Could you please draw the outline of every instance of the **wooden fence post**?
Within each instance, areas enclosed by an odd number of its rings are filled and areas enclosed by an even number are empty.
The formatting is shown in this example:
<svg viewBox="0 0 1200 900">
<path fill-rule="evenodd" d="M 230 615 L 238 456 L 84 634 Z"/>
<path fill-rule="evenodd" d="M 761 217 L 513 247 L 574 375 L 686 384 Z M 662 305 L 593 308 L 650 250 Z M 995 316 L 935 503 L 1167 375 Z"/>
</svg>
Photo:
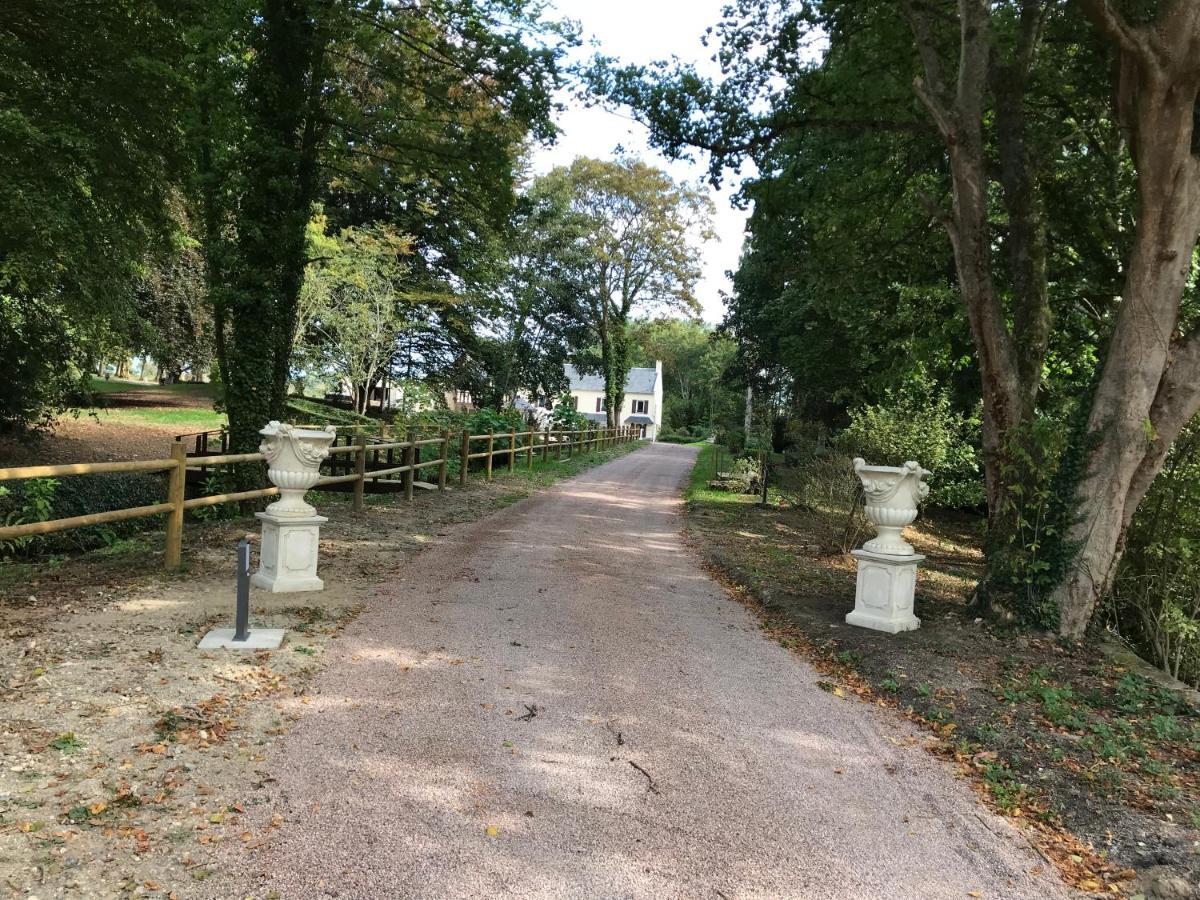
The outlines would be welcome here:
<svg viewBox="0 0 1200 900">
<path fill-rule="evenodd" d="M 415 438 L 415 429 L 410 427 L 407 432 L 407 441 L 405 465 L 410 467 L 405 471 L 403 481 L 406 500 L 410 502 L 413 498 L 413 485 L 415 474 L 413 467 L 417 461 L 416 449 L 414 445 Z"/>
<path fill-rule="evenodd" d="M 486 481 L 492 481 L 493 459 L 494 437 L 494 431 L 489 429 L 487 440 L 486 463 Z"/>
<path fill-rule="evenodd" d="M 548 454 L 550 431 L 549 425 L 542 434 L 542 450 L 541 455 L 543 465 L 548 461 Z"/>
<path fill-rule="evenodd" d="M 556 442 L 556 461 L 561 461 L 562 459 L 563 439 L 564 431 L 561 429 L 558 430 L 558 438 Z"/>
<path fill-rule="evenodd" d="M 467 482 L 470 448 L 470 427 L 463 429 L 461 442 L 460 465 L 459 486 L 464 487 Z"/>
<path fill-rule="evenodd" d="M 508 457 L 508 470 L 510 474 L 515 470 L 516 442 L 517 430 L 512 428 L 509 435 L 510 445 Z"/>
<path fill-rule="evenodd" d="M 176 441 L 171 445 L 170 456 L 176 465 L 170 470 L 167 501 L 173 505 L 173 509 L 167 514 L 166 529 L 165 565 L 168 570 L 178 569 L 181 564 L 186 471 L 187 447 L 180 441 Z"/>
<path fill-rule="evenodd" d="M 442 430 L 442 439 L 440 447 L 440 458 L 441 460 L 438 471 L 438 487 L 439 491 L 444 493 L 446 489 L 447 469 L 449 449 L 449 438 L 450 432 L 448 428 Z"/>
<path fill-rule="evenodd" d="M 353 484 L 353 512 L 362 512 L 364 507 L 364 500 L 367 446 L 365 433 L 359 432 L 356 436 L 355 464 L 357 479 Z"/>
<path fill-rule="evenodd" d="M 531 470 L 533 465 L 534 443 L 537 432 L 534 425 L 530 423 L 529 432 L 527 436 L 526 459 L 527 469 Z"/>
</svg>

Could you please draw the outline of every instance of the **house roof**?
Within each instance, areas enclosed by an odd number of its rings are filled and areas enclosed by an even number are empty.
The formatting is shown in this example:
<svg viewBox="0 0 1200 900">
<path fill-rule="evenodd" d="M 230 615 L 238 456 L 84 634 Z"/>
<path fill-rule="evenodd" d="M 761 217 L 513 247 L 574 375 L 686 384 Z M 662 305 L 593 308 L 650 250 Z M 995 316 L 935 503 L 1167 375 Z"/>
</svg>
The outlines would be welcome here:
<svg viewBox="0 0 1200 900">
<path fill-rule="evenodd" d="M 607 417 L 606 413 L 600 412 L 585 412 L 580 414 L 585 418 L 593 422 L 602 423 L 607 423 Z"/>
<path fill-rule="evenodd" d="M 657 380 L 657 369 L 652 367 L 638 367 L 630 370 L 625 382 L 625 394 L 654 394 Z M 604 381 L 602 376 L 598 375 L 580 373 L 574 366 L 566 365 L 565 373 L 570 383 L 570 390 L 604 391 Z"/>
</svg>

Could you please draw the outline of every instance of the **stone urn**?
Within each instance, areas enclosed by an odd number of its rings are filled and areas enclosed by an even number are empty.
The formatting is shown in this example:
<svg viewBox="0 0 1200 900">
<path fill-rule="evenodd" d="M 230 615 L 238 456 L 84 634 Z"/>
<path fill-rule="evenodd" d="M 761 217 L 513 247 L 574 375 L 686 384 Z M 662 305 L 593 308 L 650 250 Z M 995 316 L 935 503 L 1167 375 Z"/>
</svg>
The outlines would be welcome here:
<svg viewBox="0 0 1200 900">
<path fill-rule="evenodd" d="M 915 520 L 919 503 L 928 495 L 929 487 L 922 479 L 931 473 L 914 461 L 909 461 L 898 467 L 867 465 L 864 459 L 856 458 L 852 463 L 864 489 L 866 514 L 876 528 L 877 536 L 863 545 L 864 550 L 885 555 L 910 556 L 914 553 L 913 547 L 902 539 L 902 529 Z"/>
<path fill-rule="evenodd" d="M 259 432 L 265 439 L 258 449 L 266 458 L 268 465 L 268 476 L 273 484 L 280 489 L 280 499 L 268 506 L 266 513 L 277 518 L 306 518 L 316 515 L 316 509 L 304 501 L 304 494 L 320 480 L 319 465 L 329 454 L 329 447 L 337 435 L 333 425 L 321 430 L 299 428 L 290 424 L 272 421 Z"/>
</svg>

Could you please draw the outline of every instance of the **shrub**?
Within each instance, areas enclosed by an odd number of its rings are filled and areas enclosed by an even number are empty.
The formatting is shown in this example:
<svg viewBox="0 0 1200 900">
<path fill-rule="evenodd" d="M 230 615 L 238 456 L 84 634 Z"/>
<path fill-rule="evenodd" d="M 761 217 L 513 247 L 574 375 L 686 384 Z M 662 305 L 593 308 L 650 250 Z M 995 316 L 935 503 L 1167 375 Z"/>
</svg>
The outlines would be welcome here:
<svg viewBox="0 0 1200 900">
<path fill-rule="evenodd" d="M 573 399 L 570 395 L 564 395 L 554 403 L 551 422 L 554 429 L 565 430 L 578 430 L 586 427 L 591 423 L 576 409 Z"/>
<path fill-rule="evenodd" d="M 850 425 L 839 435 L 837 444 L 852 456 L 860 456 L 875 465 L 899 465 L 908 460 L 915 460 L 933 473 L 929 478 L 931 503 L 948 508 L 977 508 L 985 503 L 979 447 L 979 418 L 965 416 L 953 410 L 948 393 L 923 382 L 903 390 L 890 393 L 883 403 L 858 407 L 850 411 Z"/>
<path fill-rule="evenodd" d="M 113 473 L 107 474 L 71 476 L 60 479 L 34 479 L 10 484 L 0 496 L 0 519 L 12 524 L 80 516 L 118 509 L 152 505 L 165 502 L 166 486 L 164 476 L 147 473 Z M 58 532 L 34 538 L 6 542 L 3 549 L 7 554 L 24 557 L 47 553 L 87 550 L 111 545 L 120 538 L 162 526 L 162 517 L 146 517 L 101 525 Z"/>
<path fill-rule="evenodd" d="M 1162 471 L 1136 513 L 1128 531 L 1126 549 L 1119 568 L 1108 613 L 1109 624 L 1134 645 L 1138 652 L 1172 675 L 1194 685 L 1200 684 L 1200 423 L 1193 423 L 1177 440 Z"/>
</svg>

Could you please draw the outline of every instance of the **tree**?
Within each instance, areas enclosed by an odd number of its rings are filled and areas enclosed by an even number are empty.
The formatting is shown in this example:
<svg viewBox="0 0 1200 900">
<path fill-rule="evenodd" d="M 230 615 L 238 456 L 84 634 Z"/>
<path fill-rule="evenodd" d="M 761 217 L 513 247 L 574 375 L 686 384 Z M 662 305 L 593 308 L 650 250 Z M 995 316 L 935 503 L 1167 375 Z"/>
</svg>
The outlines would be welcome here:
<svg viewBox="0 0 1200 900">
<path fill-rule="evenodd" d="M 283 415 L 300 291 L 307 262 L 305 230 L 316 202 L 323 202 L 335 228 L 387 221 L 416 239 L 417 260 L 455 269 L 451 245 L 426 249 L 423 230 L 407 228 L 441 208 L 473 204 L 498 210 L 512 194 L 514 149 L 531 130 L 539 138 L 549 137 L 550 93 L 557 84 L 558 47 L 537 20 L 538 7 L 523 0 L 445 0 L 401 5 L 375 0 L 228 0 L 203 9 L 194 31 L 193 75 L 201 89 L 190 131 L 197 164 L 196 195 L 202 207 L 218 357 L 225 382 L 233 448 L 252 447 L 263 422 Z"/>
<path fill-rule="evenodd" d="M 635 160 L 605 161 L 578 157 L 570 166 L 557 168 L 543 177 L 543 189 L 569 195 L 571 211 L 586 224 L 583 312 L 598 347 L 598 368 L 604 379 L 608 425 L 615 426 L 624 398 L 624 385 L 630 366 L 627 327 L 631 312 L 670 309 L 695 312 L 700 308 L 693 291 L 700 275 L 698 244 L 710 238 L 711 201 L 696 188 L 674 182 L 666 173 Z"/>
<path fill-rule="evenodd" d="M 1084 0 L 1082 7 L 1098 29 L 1115 47 L 1119 61 L 1116 91 L 1119 117 L 1137 173 L 1137 223 L 1120 307 L 1088 415 L 1088 454 L 1077 494 L 1080 508 L 1067 537 L 1077 548 L 1065 578 L 1053 596 L 1061 611 L 1061 633 L 1079 638 L 1087 628 L 1099 599 L 1111 588 L 1130 521 L 1163 465 L 1174 441 L 1200 409 L 1200 324 L 1195 320 L 1197 243 L 1200 229 L 1200 5 L 1182 0 L 1162 0 L 1154 17 L 1136 25 L 1106 0 Z"/>
<path fill-rule="evenodd" d="M 319 366 L 352 388 L 356 412 L 367 413 L 372 389 L 390 368 L 412 299 L 405 292 L 411 241 L 385 226 L 366 229 L 343 229 L 328 259 L 309 268 L 302 294 L 311 317 L 306 323 L 308 345 Z"/>
<path fill-rule="evenodd" d="M 134 283 L 133 297 L 137 321 L 130 339 L 129 349 L 136 353 L 150 355 L 158 365 L 159 376 L 177 381 L 188 368 L 197 376 L 209 367 L 212 356 L 212 322 L 207 296 L 203 255 L 195 240 L 182 233 L 180 237 L 182 245 L 157 255 L 148 261 L 145 274 Z"/>
<path fill-rule="evenodd" d="M 737 344 L 728 335 L 717 333 L 704 323 L 683 319 L 658 319 L 631 322 L 630 340 L 633 365 L 653 367 L 658 360 L 663 364 L 664 398 L 663 429 L 684 431 L 693 427 L 712 427 L 718 419 L 741 405 L 740 390 L 726 381 Z"/>
<path fill-rule="evenodd" d="M 815 132 L 844 136 L 846 152 L 861 165 L 881 134 L 893 147 L 931 132 L 940 144 L 940 158 L 921 175 L 907 201 L 919 203 L 950 237 L 954 280 L 971 337 L 983 404 L 982 438 L 989 509 L 989 570 L 982 597 L 1033 592 L 1030 618 L 1078 638 L 1111 580 L 1124 529 L 1175 435 L 1197 407 L 1188 294 L 1196 236 L 1194 121 L 1196 94 L 1194 5 L 1163 0 L 1155 16 L 1131 25 L 1108 1 L 1082 5 L 1121 51 L 1122 67 L 1112 68 L 1084 18 L 1057 0 L 795 4 L 745 0 L 718 29 L 728 79 L 715 88 L 686 70 L 664 78 L 600 65 L 596 80 L 606 91 L 640 108 L 661 145 L 678 153 L 690 146 L 711 150 L 715 172 L 751 155 L 779 189 L 823 177 L 779 157 L 779 148 L 815 142 Z M 1072 453 L 1084 457 L 1082 482 L 1069 459 L 1057 497 L 1079 495 L 1077 504 L 1063 503 L 1056 563 L 1021 542 L 1019 530 L 1032 496 L 1045 497 L 1046 458 L 1036 436 L 1044 416 L 1061 417 L 1080 403 L 1089 422 Z M 775 298 L 796 297 L 796 283 L 764 266 L 750 285 Z M 799 56 L 807 38 L 819 33 L 830 39 L 824 58 L 807 64 Z M 1138 209 L 1129 209 L 1130 173 L 1121 156 L 1127 134 L 1138 176 Z M 833 238 L 831 223 L 804 209 L 802 223 Z M 1108 346 L 1094 392 L 1086 390 L 1099 347 Z M 760 324 L 736 306 L 730 324 Z M 1119 90 L 1098 87 L 1119 68 Z M 1029 553 L 1039 553 L 1040 576 L 1027 567 Z M 767 44 L 763 54 L 744 54 L 758 39 Z M 1124 302 L 1113 301 L 1121 277 L 1125 278 Z M 941 198 L 943 176 L 950 187 L 948 205 Z M 1113 262 L 1132 253 L 1124 273 Z M 869 335 L 853 347 L 879 346 Z M 1109 97 L 1122 101 L 1114 117 Z M 905 21 L 908 39 L 894 27 Z"/>
<path fill-rule="evenodd" d="M 84 378 L 101 348 L 114 343 L 133 317 L 130 288 L 149 250 L 166 246 L 175 227 L 167 200 L 184 159 L 177 119 L 186 102 L 186 86 L 179 73 L 183 50 L 173 3 L 144 0 L 115 0 L 103 4 L 14 0 L 0 6 L 0 183 L 0 356 L 6 368 L 0 394 L 0 426 L 16 428 L 48 419 L 87 390 Z"/>
<path fill-rule="evenodd" d="M 466 300 L 473 305 L 482 327 L 474 330 L 469 349 L 479 362 L 479 376 L 467 382 L 471 393 L 481 405 L 500 408 L 520 392 L 543 398 L 558 396 L 566 388 L 565 363 L 586 351 L 590 335 L 581 300 L 590 288 L 587 279 L 590 256 L 587 245 L 590 221 L 571 207 L 571 195 L 562 182 L 541 179 L 533 181 L 522 195 L 508 227 L 495 235 L 488 266 L 476 266 L 476 277 L 469 282 Z"/>
</svg>

